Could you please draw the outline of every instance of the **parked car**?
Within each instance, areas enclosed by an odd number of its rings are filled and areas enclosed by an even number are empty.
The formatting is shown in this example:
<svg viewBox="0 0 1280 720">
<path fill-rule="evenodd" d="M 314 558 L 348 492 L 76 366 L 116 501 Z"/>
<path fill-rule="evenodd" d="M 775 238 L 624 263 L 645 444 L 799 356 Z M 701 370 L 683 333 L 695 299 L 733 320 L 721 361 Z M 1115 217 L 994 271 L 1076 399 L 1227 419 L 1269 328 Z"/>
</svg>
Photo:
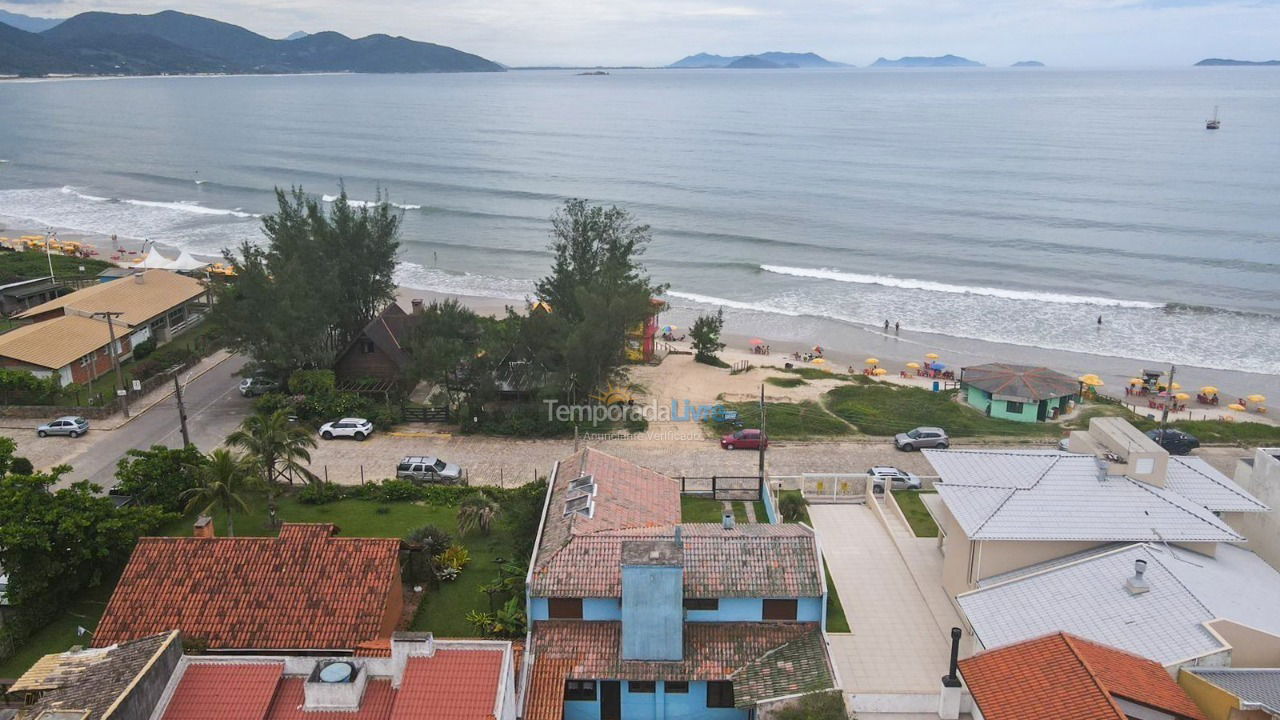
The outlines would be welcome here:
<svg viewBox="0 0 1280 720">
<path fill-rule="evenodd" d="M 319 432 L 321 437 L 327 441 L 335 438 L 347 437 L 362 441 L 373 433 L 373 425 L 369 420 L 361 418 L 343 418 L 343 419 L 326 423 L 320 427 Z"/>
<path fill-rule="evenodd" d="M 887 482 L 893 490 L 918 490 L 922 488 L 922 481 L 914 474 L 889 466 L 876 466 L 869 469 L 867 473 L 872 484 L 872 493 L 883 493 Z"/>
<path fill-rule="evenodd" d="M 280 388 L 280 383 L 269 378 L 255 376 L 246 378 L 240 382 L 239 387 L 240 394 L 245 397 L 253 397 L 276 391 Z"/>
<path fill-rule="evenodd" d="M 742 449 L 755 449 L 768 448 L 768 439 L 766 434 L 757 429 L 743 429 L 723 436 L 720 441 L 721 447 L 727 450 Z"/>
<path fill-rule="evenodd" d="M 894 443 L 897 448 L 904 451 L 911 451 L 926 448 L 935 448 L 944 449 L 949 447 L 949 438 L 943 429 L 936 427 L 918 427 L 905 433 L 900 433 L 895 436 Z"/>
<path fill-rule="evenodd" d="M 402 458 L 397 467 L 396 478 L 410 480 L 417 483 L 432 483 L 457 484 L 461 482 L 463 473 L 458 465 L 446 462 L 434 456 L 411 456 Z"/>
<path fill-rule="evenodd" d="M 1175 429 L 1168 428 L 1151 430 L 1145 434 L 1170 453 L 1176 455 L 1185 455 L 1200 446 L 1200 441 L 1194 435 Z"/>
<path fill-rule="evenodd" d="M 85 418 L 76 416 L 64 416 L 39 426 L 37 430 L 37 435 L 42 438 L 51 435 L 64 435 L 75 438 L 89 431 L 89 423 Z"/>
</svg>

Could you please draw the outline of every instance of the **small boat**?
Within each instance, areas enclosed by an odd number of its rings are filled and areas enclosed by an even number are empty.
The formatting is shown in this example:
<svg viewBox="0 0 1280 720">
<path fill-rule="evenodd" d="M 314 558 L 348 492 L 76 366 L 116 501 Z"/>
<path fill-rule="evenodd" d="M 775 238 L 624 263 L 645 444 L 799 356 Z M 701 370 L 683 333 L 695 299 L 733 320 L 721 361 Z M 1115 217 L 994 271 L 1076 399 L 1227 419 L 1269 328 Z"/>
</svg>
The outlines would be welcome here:
<svg viewBox="0 0 1280 720">
<path fill-rule="evenodd" d="M 1215 106 L 1213 118 L 1206 121 L 1206 129 L 1215 130 L 1220 128 L 1220 121 L 1218 117 L 1218 106 Z"/>
</svg>

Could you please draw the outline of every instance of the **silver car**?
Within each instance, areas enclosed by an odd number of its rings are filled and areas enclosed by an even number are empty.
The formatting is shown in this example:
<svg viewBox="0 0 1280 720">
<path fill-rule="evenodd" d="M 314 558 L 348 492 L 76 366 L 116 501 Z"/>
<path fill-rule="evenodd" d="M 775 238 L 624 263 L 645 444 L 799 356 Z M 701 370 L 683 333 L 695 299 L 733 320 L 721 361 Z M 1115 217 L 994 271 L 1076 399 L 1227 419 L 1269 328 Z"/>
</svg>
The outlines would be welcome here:
<svg viewBox="0 0 1280 720">
<path fill-rule="evenodd" d="M 402 459 L 397 466 L 396 477 L 420 483 L 430 483 L 459 484 L 462 479 L 462 470 L 458 465 L 446 462 L 434 456 L 409 456 Z"/>
<path fill-rule="evenodd" d="M 933 448 L 944 449 L 949 447 L 949 438 L 943 429 L 936 427 L 918 427 L 905 433 L 899 433 L 894 438 L 894 444 L 899 450 L 908 451 L 918 450 L 924 448 Z"/>
<path fill-rule="evenodd" d="M 894 490 L 920 490 L 923 482 L 914 474 L 889 466 L 876 466 L 868 469 L 867 474 L 872 484 L 872 492 L 877 493 L 883 493 L 886 483 Z"/>
<path fill-rule="evenodd" d="M 37 430 L 37 436 L 42 437 L 53 435 L 64 435 L 75 438 L 89 431 L 89 423 L 85 418 L 76 416 L 64 416 L 39 426 Z"/>
</svg>

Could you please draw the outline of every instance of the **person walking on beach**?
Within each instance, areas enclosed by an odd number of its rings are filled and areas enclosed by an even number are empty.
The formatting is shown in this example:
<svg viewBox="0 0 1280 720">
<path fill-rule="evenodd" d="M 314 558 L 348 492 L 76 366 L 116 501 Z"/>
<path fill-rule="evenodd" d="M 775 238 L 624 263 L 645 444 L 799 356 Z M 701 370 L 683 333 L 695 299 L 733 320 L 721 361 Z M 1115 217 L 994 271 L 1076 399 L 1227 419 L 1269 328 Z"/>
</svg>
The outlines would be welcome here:
<svg viewBox="0 0 1280 720">
<path fill-rule="evenodd" d="M 1101 315 L 1099 315 L 1097 319 L 1097 325 L 1101 326 L 1103 324 L 1103 320 Z"/>
<path fill-rule="evenodd" d="M 884 328 L 885 332 L 888 332 L 890 325 L 889 319 L 885 319 L 884 322 Z"/>
<path fill-rule="evenodd" d="M 897 321 L 895 321 L 894 326 L 894 330 L 895 334 L 899 334 L 900 332 L 900 323 Z"/>
</svg>

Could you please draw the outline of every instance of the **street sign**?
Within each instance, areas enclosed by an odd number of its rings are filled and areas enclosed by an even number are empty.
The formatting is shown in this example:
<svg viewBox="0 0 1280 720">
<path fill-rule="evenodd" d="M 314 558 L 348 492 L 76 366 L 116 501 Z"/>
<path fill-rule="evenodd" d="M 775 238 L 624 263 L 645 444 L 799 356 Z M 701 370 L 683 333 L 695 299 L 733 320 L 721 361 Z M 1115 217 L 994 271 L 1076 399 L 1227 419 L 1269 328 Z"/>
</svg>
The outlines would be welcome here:
<svg viewBox="0 0 1280 720">
<path fill-rule="evenodd" d="M 141 391 L 141 381 L 134 379 L 132 382 L 132 389 L 135 391 Z"/>
<path fill-rule="evenodd" d="M 121 397 L 125 396 L 127 393 L 126 391 L 122 389 L 118 389 L 117 391 L 116 389 L 116 394 Z"/>
</svg>

